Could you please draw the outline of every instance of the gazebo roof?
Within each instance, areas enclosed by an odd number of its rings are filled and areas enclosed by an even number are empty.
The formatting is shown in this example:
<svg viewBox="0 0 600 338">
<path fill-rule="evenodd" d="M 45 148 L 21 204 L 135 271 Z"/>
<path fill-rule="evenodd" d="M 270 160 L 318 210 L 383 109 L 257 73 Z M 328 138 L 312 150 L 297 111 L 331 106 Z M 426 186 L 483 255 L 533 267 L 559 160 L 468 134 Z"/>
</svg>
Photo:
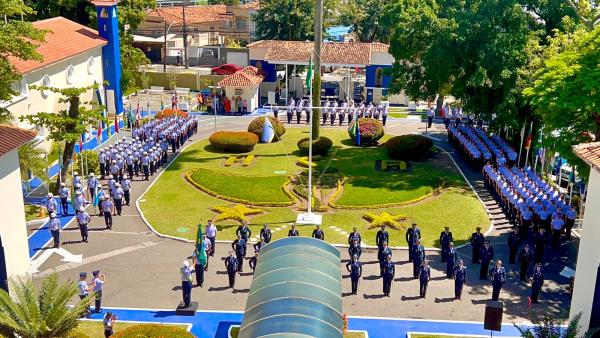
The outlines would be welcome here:
<svg viewBox="0 0 600 338">
<path fill-rule="evenodd" d="M 346 42 L 324 42 L 322 46 L 322 55 L 321 59 L 322 65 L 329 66 L 365 66 L 371 64 L 373 52 L 387 52 L 389 45 L 378 43 Z M 248 45 L 249 48 L 267 48 L 264 60 L 276 64 L 300 64 L 305 65 L 309 63 L 310 56 L 314 46 L 313 42 L 309 41 L 292 41 L 270 40 L 261 40 Z"/>
<path fill-rule="evenodd" d="M 592 143 L 585 143 L 574 146 L 573 149 L 577 156 L 584 160 L 588 164 L 600 172 L 600 142 L 594 142 Z"/>
<path fill-rule="evenodd" d="M 247 87 L 259 85 L 263 81 L 263 77 L 259 75 L 257 68 L 252 66 L 248 66 L 244 68 L 233 74 L 228 76 L 216 84 L 221 87 L 227 86 L 232 87 Z"/>
</svg>

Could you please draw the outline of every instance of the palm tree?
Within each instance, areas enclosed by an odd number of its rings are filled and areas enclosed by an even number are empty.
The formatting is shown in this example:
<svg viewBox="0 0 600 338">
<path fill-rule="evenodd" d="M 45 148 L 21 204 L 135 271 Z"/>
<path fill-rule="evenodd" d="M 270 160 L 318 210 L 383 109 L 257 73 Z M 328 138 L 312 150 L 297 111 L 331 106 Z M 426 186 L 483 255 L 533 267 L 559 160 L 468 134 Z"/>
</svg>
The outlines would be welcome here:
<svg viewBox="0 0 600 338">
<path fill-rule="evenodd" d="M 20 169 L 22 180 L 28 181 L 29 172 L 35 176 L 44 179 L 46 176 L 47 162 L 45 159 L 43 152 L 35 148 L 33 142 L 28 142 L 20 147 L 18 150 L 19 161 Z"/>
<path fill-rule="evenodd" d="M 561 326 L 561 324 L 559 320 L 549 317 L 545 317 L 542 321 L 538 323 L 533 327 L 520 327 L 515 324 L 515 326 L 519 331 L 522 338 L 576 338 L 580 337 L 580 326 L 579 324 L 581 316 L 581 312 L 572 319 L 566 327 Z M 583 333 L 582 338 L 592 338 L 594 334 L 599 331 L 596 328 Z"/>
<path fill-rule="evenodd" d="M 87 312 L 89 306 L 90 296 L 70 308 L 68 304 L 72 298 L 79 293 L 75 282 L 70 281 L 65 284 L 59 285 L 56 274 L 52 274 L 43 281 L 38 291 L 35 290 L 32 279 L 28 277 L 18 278 L 10 280 L 11 295 L 0 289 L 0 336 L 13 337 L 41 338 L 66 337 L 78 326 L 79 318 Z"/>
</svg>

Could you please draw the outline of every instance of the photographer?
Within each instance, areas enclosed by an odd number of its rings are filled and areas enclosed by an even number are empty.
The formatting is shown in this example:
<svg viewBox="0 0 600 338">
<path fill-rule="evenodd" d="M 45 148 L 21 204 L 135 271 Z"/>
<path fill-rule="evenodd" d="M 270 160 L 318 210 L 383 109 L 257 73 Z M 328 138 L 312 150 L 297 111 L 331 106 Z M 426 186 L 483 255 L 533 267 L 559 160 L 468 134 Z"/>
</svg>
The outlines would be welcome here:
<svg viewBox="0 0 600 338">
<path fill-rule="evenodd" d="M 107 338 L 113 336 L 113 332 L 114 324 L 117 318 L 117 316 L 112 314 L 111 312 L 108 312 L 105 316 L 103 320 L 104 332 L 105 337 Z"/>
</svg>

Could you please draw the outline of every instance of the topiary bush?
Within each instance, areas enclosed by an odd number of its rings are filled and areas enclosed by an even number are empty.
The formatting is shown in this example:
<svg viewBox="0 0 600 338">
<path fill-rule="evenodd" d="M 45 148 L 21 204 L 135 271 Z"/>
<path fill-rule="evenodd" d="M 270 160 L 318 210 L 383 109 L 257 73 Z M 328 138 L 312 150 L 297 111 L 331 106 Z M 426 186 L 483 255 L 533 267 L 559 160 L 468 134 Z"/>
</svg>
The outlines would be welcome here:
<svg viewBox="0 0 600 338">
<path fill-rule="evenodd" d="M 161 111 L 158 112 L 155 117 L 158 119 L 173 116 L 178 116 L 187 117 L 188 113 L 181 110 L 175 109 L 166 108 Z"/>
<path fill-rule="evenodd" d="M 318 140 L 313 140 L 313 144 L 312 148 L 313 156 L 315 155 L 326 156 L 329 150 L 333 144 L 332 140 L 326 137 L 322 136 Z M 309 151 L 309 138 L 304 138 L 298 141 L 297 145 L 300 151 L 304 155 L 308 155 Z"/>
<path fill-rule="evenodd" d="M 433 145 L 433 141 L 426 137 L 419 135 L 403 135 L 401 136 L 396 136 L 391 138 L 385 143 L 385 147 L 390 157 L 395 159 L 404 160 L 419 160 L 427 157 L 430 155 Z"/>
<path fill-rule="evenodd" d="M 248 128 L 248 132 L 252 133 L 258 136 L 259 141 L 262 137 L 264 122 L 265 117 L 260 117 L 255 119 L 249 124 Z M 285 126 L 279 120 L 269 116 L 269 119 L 274 128 L 275 133 L 275 137 L 273 138 L 273 142 L 279 141 L 281 138 L 281 136 L 285 134 L 286 130 Z"/>
<path fill-rule="evenodd" d="M 258 136 L 252 133 L 243 131 L 234 132 L 230 131 L 219 131 L 212 134 L 209 138 L 209 143 L 219 151 L 230 152 L 248 152 L 253 150 L 254 146 L 258 143 L 259 139 Z"/>
<path fill-rule="evenodd" d="M 177 338 L 194 338 L 194 335 L 182 328 L 172 325 L 150 324 L 141 324 L 139 325 L 135 325 L 114 334 L 112 337 L 117 338 L 160 338 L 164 337 Z"/>
<path fill-rule="evenodd" d="M 361 140 L 361 145 L 372 145 L 377 144 L 378 140 L 384 136 L 384 127 L 380 121 L 372 118 L 358 118 Z M 349 130 L 349 136 L 354 142 L 355 136 L 351 127 Z"/>
</svg>

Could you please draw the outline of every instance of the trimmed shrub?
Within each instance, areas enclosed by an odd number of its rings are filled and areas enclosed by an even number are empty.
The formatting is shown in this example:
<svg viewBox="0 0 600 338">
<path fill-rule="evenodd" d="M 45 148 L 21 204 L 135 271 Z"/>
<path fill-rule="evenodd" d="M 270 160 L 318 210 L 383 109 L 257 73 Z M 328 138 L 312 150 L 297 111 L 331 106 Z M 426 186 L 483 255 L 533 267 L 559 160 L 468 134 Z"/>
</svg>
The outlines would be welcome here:
<svg viewBox="0 0 600 338">
<path fill-rule="evenodd" d="M 372 118 L 358 118 L 361 140 L 361 145 L 372 145 L 377 144 L 378 140 L 384 136 L 384 127 L 380 121 Z M 349 136 L 354 142 L 355 136 L 352 131 L 352 127 L 348 130 Z"/>
<path fill-rule="evenodd" d="M 114 338 L 142 338 L 140 337 L 149 338 L 168 337 L 173 338 L 192 338 L 195 336 L 182 328 L 172 325 L 148 324 L 140 324 L 128 328 L 113 335 Z"/>
<path fill-rule="evenodd" d="M 249 124 L 248 128 L 248 132 L 252 133 L 258 136 L 259 141 L 262 137 L 264 122 L 265 117 L 260 117 L 255 119 Z M 285 126 L 279 120 L 269 116 L 269 119 L 274 128 L 275 133 L 275 137 L 273 138 L 273 142 L 279 141 L 284 133 L 285 134 L 286 130 Z"/>
<path fill-rule="evenodd" d="M 247 152 L 253 150 L 254 146 L 258 143 L 259 139 L 255 134 L 248 132 L 242 131 L 238 132 L 226 131 L 219 131 L 214 133 L 210 136 L 209 141 L 216 149 L 220 151 L 241 152 Z"/>
<path fill-rule="evenodd" d="M 430 155 L 433 145 L 433 141 L 426 137 L 419 135 L 403 135 L 401 136 L 396 136 L 391 138 L 385 143 L 385 147 L 390 157 L 395 159 L 404 160 L 417 160 L 425 158 Z"/>
<path fill-rule="evenodd" d="M 318 139 L 313 141 L 312 150 L 314 155 L 326 156 L 329 150 L 333 144 L 332 140 L 326 137 L 322 136 Z M 298 141 L 297 145 L 300 151 L 304 155 L 308 155 L 309 151 L 309 138 L 304 138 Z"/>
<path fill-rule="evenodd" d="M 188 115 L 188 113 L 181 110 L 175 109 L 166 108 L 161 111 L 157 113 L 155 117 L 159 119 L 162 118 L 172 116 L 180 116 L 187 117 Z"/>
<path fill-rule="evenodd" d="M 99 157 L 98 153 L 92 150 L 84 150 L 82 153 L 77 155 L 76 165 L 75 170 L 78 170 L 79 173 L 86 176 L 90 173 L 95 173 L 97 176 L 99 173 Z M 83 160 L 83 173 L 82 170 L 82 158 Z"/>
</svg>

